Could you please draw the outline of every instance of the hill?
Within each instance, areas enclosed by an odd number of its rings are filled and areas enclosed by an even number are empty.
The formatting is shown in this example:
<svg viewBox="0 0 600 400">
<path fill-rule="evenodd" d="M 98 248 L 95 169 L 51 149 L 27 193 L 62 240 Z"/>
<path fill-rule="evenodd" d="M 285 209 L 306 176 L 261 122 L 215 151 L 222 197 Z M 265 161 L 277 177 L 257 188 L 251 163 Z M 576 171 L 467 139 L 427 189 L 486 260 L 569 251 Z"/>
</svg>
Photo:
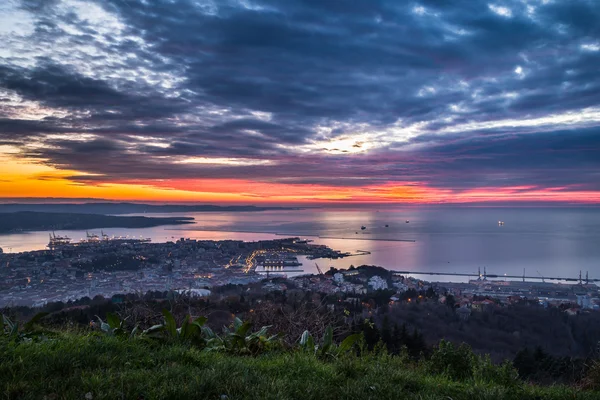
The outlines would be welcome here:
<svg viewBox="0 0 600 400">
<path fill-rule="evenodd" d="M 176 225 L 193 223 L 193 218 L 187 217 L 160 217 L 126 216 L 114 216 L 95 214 L 40 212 L 12 212 L 2 214 L 0 220 L 0 233 L 6 233 L 24 231 L 59 230 L 95 229 L 104 228 L 142 228 L 166 225 Z"/>
<path fill-rule="evenodd" d="M 12 203 L 0 204 L 0 213 L 17 212 L 27 211 L 34 212 L 73 213 L 104 214 L 125 214 L 148 213 L 202 212 L 254 212 L 272 210 L 292 210 L 298 208 L 282 207 L 233 206 L 199 205 L 177 205 L 173 204 L 161 205 L 130 203 L 94 202 L 88 203 Z"/>
</svg>

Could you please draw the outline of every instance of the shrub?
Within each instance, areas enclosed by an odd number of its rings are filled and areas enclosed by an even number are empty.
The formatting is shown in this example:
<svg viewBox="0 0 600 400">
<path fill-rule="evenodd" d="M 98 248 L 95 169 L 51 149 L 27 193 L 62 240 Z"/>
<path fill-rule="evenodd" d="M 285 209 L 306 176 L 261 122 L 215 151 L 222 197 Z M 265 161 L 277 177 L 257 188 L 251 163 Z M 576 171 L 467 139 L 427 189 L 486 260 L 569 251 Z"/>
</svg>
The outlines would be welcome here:
<svg viewBox="0 0 600 400">
<path fill-rule="evenodd" d="M 593 390 L 600 390 L 600 360 L 595 360 L 590 366 L 586 373 L 584 378 L 582 382 L 582 386 L 586 389 Z"/>
<path fill-rule="evenodd" d="M 490 356 L 486 355 L 482 357 L 474 355 L 473 378 L 485 382 L 498 384 L 503 386 L 512 387 L 520 383 L 518 371 L 514 367 L 511 362 L 506 361 L 499 365 L 494 365 L 491 360 Z"/>
<path fill-rule="evenodd" d="M 427 370 L 432 373 L 445 375 L 454 380 L 462 381 L 473 377 L 475 368 L 476 358 L 469 346 L 464 343 L 457 347 L 453 343 L 443 340 L 441 340 L 437 348 L 435 348 L 431 357 L 427 364 Z"/>
</svg>

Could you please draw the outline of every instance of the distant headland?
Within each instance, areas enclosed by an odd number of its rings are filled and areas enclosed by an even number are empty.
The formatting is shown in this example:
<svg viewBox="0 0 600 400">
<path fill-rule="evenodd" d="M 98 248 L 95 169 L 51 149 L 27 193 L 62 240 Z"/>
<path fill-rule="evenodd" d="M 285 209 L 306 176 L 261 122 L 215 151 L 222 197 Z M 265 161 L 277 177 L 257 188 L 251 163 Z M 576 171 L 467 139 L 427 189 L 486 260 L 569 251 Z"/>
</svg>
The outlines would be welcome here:
<svg viewBox="0 0 600 400">
<path fill-rule="evenodd" d="M 23 211 L 16 212 L 6 212 L 0 215 L 0 234 L 28 231 L 59 230 L 74 230 L 108 228 L 144 228 L 165 225 L 171 225 L 192 224 L 194 219 L 190 217 L 154 217 L 132 216 L 115 216 L 96 214 L 45 212 Z"/>
<path fill-rule="evenodd" d="M 273 210 L 295 210 L 299 209 L 295 207 L 268 207 L 237 205 L 233 206 L 201 205 L 187 205 L 167 204 L 163 205 L 151 204 L 130 203 L 124 202 L 119 203 L 109 202 L 63 203 L 8 203 L 0 204 L 0 213 L 29 212 L 95 214 L 114 214 L 165 213 L 188 212 L 255 212 Z"/>
</svg>

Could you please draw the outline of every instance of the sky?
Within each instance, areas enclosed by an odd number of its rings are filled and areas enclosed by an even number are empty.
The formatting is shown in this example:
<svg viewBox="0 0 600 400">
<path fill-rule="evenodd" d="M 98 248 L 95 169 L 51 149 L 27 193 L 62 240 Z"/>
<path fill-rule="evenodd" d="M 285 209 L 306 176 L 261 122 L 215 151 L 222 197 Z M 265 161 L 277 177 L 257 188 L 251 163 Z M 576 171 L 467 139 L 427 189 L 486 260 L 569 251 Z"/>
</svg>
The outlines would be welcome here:
<svg viewBox="0 0 600 400">
<path fill-rule="evenodd" d="M 351 203 L 433 204 L 445 203 L 488 204 L 517 203 L 600 204 L 600 0 L 508 0 L 504 1 L 440 0 L 401 1 L 393 0 L 243 0 L 239 1 L 159 0 L 2 0 L 0 9 L 0 198 L 87 198 L 179 202 L 270 204 Z"/>
</svg>

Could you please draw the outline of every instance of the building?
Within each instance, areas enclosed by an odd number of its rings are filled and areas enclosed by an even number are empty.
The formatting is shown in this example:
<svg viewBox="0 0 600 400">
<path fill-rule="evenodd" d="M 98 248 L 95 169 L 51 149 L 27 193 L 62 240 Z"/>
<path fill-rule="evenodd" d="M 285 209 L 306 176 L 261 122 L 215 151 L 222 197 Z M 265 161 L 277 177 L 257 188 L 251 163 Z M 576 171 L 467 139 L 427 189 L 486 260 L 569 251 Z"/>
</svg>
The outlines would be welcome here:
<svg viewBox="0 0 600 400">
<path fill-rule="evenodd" d="M 388 285 L 386 281 L 387 280 L 385 280 L 379 276 L 374 276 L 369 279 L 368 284 L 373 290 L 381 290 L 388 289 Z"/>
<path fill-rule="evenodd" d="M 175 291 L 177 292 L 177 293 L 185 295 L 189 295 L 191 297 L 204 297 L 209 296 L 211 295 L 211 291 L 206 289 L 180 289 Z"/>
<path fill-rule="evenodd" d="M 457 309 L 456 312 L 460 319 L 464 321 L 468 320 L 471 314 L 471 310 L 467 307 L 461 307 Z"/>
<path fill-rule="evenodd" d="M 592 305 L 590 296 L 586 295 L 577 295 L 577 303 L 580 307 L 584 309 L 588 309 L 592 308 Z"/>
<path fill-rule="evenodd" d="M 335 273 L 333 277 L 333 280 L 338 283 L 343 283 L 344 281 L 344 275 L 341 273 Z"/>
</svg>

